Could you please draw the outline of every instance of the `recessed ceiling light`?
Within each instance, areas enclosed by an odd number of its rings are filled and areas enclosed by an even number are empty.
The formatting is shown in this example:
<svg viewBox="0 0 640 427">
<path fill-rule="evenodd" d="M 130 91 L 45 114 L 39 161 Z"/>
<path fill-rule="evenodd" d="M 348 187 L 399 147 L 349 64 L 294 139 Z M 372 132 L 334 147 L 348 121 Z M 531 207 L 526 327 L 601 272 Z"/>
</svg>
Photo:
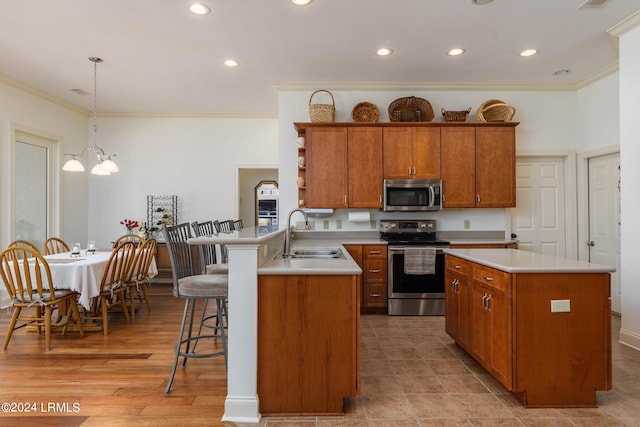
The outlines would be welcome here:
<svg viewBox="0 0 640 427">
<path fill-rule="evenodd" d="M 192 3 L 188 5 L 188 10 L 193 13 L 197 15 L 205 15 L 209 13 L 210 13 L 210 8 L 204 4 L 200 3 Z"/>
<path fill-rule="evenodd" d="M 240 64 L 235 60 L 231 59 L 224 61 L 224 65 L 228 67 L 236 67 Z"/>
<path fill-rule="evenodd" d="M 533 49 L 528 49 L 521 52 L 520 51 L 520 56 L 525 57 L 531 56 L 536 54 L 537 52 L 537 50 Z"/>
<path fill-rule="evenodd" d="M 554 75 L 559 76 L 565 75 L 571 72 L 567 69 L 563 69 L 554 72 Z"/>
<path fill-rule="evenodd" d="M 392 54 L 393 52 L 393 50 L 389 48 L 381 48 L 376 51 L 376 54 L 380 56 L 387 56 Z"/>
<path fill-rule="evenodd" d="M 456 56 L 461 55 L 466 51 L 463 49 L 459 48 L 455 48 L 448 51 L 448 55 L 451 56 Z"/>
<path fill-rule="evenodd" d="M 301 6 L 307 5 L 313 1 L 311 0 L 291 0 L 293 4 Z"/>
<path fill-rule="evenodd" d="M 494 0 L 471 0 L 472 4 L 477 5 L 484 5 L 489 3 L 493 1 Z"/>
</svg>

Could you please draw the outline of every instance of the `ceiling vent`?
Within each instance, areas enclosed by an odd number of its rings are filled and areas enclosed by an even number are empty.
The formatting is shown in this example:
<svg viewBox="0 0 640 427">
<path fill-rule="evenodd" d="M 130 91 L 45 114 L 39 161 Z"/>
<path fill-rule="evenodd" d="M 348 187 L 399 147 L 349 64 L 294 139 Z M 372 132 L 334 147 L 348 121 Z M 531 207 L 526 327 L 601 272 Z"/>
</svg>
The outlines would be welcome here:
<svg viewBox="0 0 640 427">
<path fill-rule="evenodd" d="M 585 9 L 594 9 L 603 7 L 610 0 L 587 0 L 577 8 L 578 10 Z"/>
</svg>

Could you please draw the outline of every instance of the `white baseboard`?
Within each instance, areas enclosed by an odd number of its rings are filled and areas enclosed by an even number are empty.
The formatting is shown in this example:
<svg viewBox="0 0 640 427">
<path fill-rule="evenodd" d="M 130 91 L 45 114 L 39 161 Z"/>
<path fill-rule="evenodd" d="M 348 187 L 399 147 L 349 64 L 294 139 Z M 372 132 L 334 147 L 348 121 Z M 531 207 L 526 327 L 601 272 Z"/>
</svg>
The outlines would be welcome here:
<svg viewBox="0 0 640 427">
<path fill-rule="evenodd" d="M 225 412 L 222 418 L 222 422 L 249 423 L 259 424 L 261 417 L 259 411 L 259 400 L 256 395 L 255 398 L 235 396 L 227 396 L 225 402 Z"/>
<path fill-rule="evenodd" d="M 633 332 L 621 329 L 619 335 L 619 342 L 624 345 L 632 348 L 636 350 L 640 351 L 640 335 Z"/>
</svg>

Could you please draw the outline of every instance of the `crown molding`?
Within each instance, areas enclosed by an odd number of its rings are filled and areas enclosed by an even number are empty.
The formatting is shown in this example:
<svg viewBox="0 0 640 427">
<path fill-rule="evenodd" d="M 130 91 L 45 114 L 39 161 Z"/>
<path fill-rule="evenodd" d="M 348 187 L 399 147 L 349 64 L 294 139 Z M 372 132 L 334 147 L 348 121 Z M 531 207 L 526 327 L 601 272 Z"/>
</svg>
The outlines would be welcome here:
<svg viewBox="0 0 640 427">
<path fill-rule="evenodd" d="M 449 83 L 425 82 L 399 82 L 395 83 L 373 82 L 342 82 L 338 83 L 316 82 L 306 82 L 294 83 L 281 82 L 271 84 L 276 91 L 291 91 L 314 90 L 320 87 L 336 90 L 364 90 L 377 91 L 400 90 L 451 90 L 484 91 L 490 90 L 495 91 L 575 91 L 577 87 L 573 84 L 514 84 L 506 83 L 502 84 L 498 83 L 471 83 L 453 82 Z"/>
<path fill-rule="evenodd" d="M 43 99 L 77 113 L 87 116 L 91 115 L 91 111 L 69 102 L 63 100 L 31 86 L 25 84 L 17 80 L 2 73 L 0 73 L 0 81 L 10 86 L 28 93 Z"/>
<path fill-rule="evenodd" d="M 629 31 L 636 28 L 640 25 L 640 10 L 639 10 L 612 27 L 606 32 L 618 38 L 623 35 Z"/>
<path fill-rule="evenodd" d="M 615 61 L 615 62 L 604 68 L 596 72 L 584 79 L 576 85 L 576 90 L 581 89 L 602 79 L 614 73 L 619 71 L 619 61 Z"/>
</svg>

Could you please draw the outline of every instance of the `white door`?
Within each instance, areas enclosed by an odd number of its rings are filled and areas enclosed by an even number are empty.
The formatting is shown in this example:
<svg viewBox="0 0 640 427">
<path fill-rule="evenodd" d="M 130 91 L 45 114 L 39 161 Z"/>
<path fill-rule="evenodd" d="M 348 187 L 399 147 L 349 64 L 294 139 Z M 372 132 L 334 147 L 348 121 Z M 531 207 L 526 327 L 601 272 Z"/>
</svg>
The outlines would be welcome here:
<svg viewBox="0 0 640 427">
<path fill-rule="evenodd" d="M 512 232 L 518 240 L 518 248 L 535 252 L 564 257 L 566 244 L 565 223 L 565 190 L 564 157 L 518 157 L 516 161 L 516 193 L 517 207 L 511 210 L 511 220 Z"/>
<path fill-rule="evenodd" d="M 619 153 L 589 159 L 589 243 L 584 242 L 589 245 L 589 260 L 594 263 L 616 266 L 616 272 L 611 275 L 611 288 L 612 310 L 617 313 L 621 312 L 620 257 L 621 248 L 620 239 L 620 160 Z"/>
</svg>

